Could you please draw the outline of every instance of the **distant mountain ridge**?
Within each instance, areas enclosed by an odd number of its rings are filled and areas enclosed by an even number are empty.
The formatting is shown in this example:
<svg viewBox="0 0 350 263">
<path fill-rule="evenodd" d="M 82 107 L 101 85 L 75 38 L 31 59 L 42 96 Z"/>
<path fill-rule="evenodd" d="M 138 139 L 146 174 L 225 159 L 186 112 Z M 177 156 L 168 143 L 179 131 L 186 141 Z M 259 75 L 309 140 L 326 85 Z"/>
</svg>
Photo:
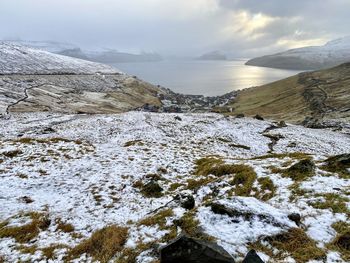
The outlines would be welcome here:
<svg viewBox="0 0 350 263">
<path fill-rule="evenodd" d="M 153 52 L 143 52 L 139 54 L 135 54 L 120 52 L 116 50 L 110 49 L 88 50 L 83 50 L 78 46 L 72 44 L 53 41 L 37 41 L 15 40 L 5 40 L 1 42 L 15 45 L 19 45 L 31 48 L 37 49 L 75 58 L 79 58 L 95 62 L 108 63 L 138 62 L 149 62 L 160 61 L 163 59 L 161 55 Z"/>
<path fill-rule="evenodd" d="M 294 49 L 279 53 L 255 58 L 247 61 L 246 65 L 286 69 L 305 70 L 315 70 L 333 67 L 350 61 L 350 36 L 330 41 L 323 46 L 313 46 Z"/>
</svg>

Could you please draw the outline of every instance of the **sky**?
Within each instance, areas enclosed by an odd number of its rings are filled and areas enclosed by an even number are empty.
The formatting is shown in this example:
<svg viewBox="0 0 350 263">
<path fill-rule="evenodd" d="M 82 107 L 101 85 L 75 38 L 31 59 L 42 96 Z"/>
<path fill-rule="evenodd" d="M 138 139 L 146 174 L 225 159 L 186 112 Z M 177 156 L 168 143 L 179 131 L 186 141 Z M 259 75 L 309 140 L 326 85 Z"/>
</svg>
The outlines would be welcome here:
<svg viewBox="0 0 350 263">
<path fill-rule="evenodd" d="M 73 43 L 85 49 L 108 48 L 129 52 L 152 51 L 165 55 L 188 56 L 195 56 L 215 50 L 220 50 L 238 57 L 249 57 L 267 54 L 287 49 L 311 45 L 321 45 L 330 40 L 349 35 L 350 15 L 350 0 L 166 0 L 0 0 L 0 39 L 45 40 L 49 40 Z"/>
</svg>

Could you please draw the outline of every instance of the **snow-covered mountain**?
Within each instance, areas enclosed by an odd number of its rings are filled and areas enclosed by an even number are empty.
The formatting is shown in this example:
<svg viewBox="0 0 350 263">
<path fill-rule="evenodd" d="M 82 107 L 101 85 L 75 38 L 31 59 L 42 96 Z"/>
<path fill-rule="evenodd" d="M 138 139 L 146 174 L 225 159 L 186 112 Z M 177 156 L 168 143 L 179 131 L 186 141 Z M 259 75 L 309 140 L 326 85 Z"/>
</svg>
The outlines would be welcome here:
<svg viewBox="0 0 350 263">
<path fill-rule="evenodd" d="M 329 42 L 322 46 L 313 46 L 294 49 L 279 53 L 256 58 L 249 60 L 246 64 L 248 65 L 266 67 L 287 69 L 306 70 L 322 69 L 332 67 L 343 63 L 350 62 L 350 36 L 337 39 Z"/>
<path fill-rule="evenodd" d="M 79 48 L 79 47 L 73 44 L 54 41 L 40 41 L 20 40 L 4 40 L 1 42 L 5 42 L 11 44 L 19 45 L 42 50 L 54 53 L 60 53 L 67 50 L 71 50 Z"/>
<path fill-rule="evenodd" d="M 16 44 L 13 44 L 5 42 L 0 42 L 0 74 L 65 74 L 93 74 L 97 73 L 110 74 L 120 74 L 121 72 L 116 69 L 106 65 L 69 57 L 55 54 L 37 49 L 30 48 Z"/>
</svg>

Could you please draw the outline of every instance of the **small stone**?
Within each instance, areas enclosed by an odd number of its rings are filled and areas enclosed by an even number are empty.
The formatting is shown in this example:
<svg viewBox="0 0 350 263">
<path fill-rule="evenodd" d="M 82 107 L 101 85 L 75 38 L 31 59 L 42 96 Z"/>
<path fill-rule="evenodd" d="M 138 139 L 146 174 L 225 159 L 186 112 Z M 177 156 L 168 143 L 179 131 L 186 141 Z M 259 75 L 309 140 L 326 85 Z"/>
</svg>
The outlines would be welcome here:
<svg viewBox="0 0 350 263">
<path fill-rule="evenodd" d="M 244 259 L 242 263 L 264 263 L 263 261 L 258 255 L 255 250 L 250 250 Z"/>
<path fill-rule="evenodd" d="M 34 201 L 34 200 L 27 196 L 24 196 L 20 198 L 21 200 L 22 201 L 27 204 L 33 203 Z"/>
<path fill-rule="evenodd" d="M 285 121 L 281 121 L 278 123 L 278 127 L 283 128 L 283 127 L 287 127 L 287 123 L 286 125 Z"/>
<path fill-rule="evenodd" d="M 238 114 L 237 113 L 236 118 L 244 118 L 245 116 L 245 115 L 241 113 L 242 114 Z"/>
<path fill-rule="evenodd" d="M 179 202 L 182 208 L 189 210 L 193 209 L 195 206 L 195 201 L 194 197 L 190 194 L 186 193 L 181 193 L 175 196 L 175 200 Z"/>
<path fill-rule="evenodd" d="M 289 215 L 288 214 L 288 218 L 292 221 L 296 223 L 296 225 L 297 225 L 299 226 L 301 222 L 301 215 L 297 213 L 293 213 Z"/>
<path fill-rule="evenodd" d="M 175 120 L 180 121 L 182 121 L 182 118 L 178 116 L 175 116 Z"/>
<path fill-rule="evenodd" d="M 265 119 L 260 115 L 258 114 L 254 116 L 255 119 L 263 121 Z"/>
</svg>

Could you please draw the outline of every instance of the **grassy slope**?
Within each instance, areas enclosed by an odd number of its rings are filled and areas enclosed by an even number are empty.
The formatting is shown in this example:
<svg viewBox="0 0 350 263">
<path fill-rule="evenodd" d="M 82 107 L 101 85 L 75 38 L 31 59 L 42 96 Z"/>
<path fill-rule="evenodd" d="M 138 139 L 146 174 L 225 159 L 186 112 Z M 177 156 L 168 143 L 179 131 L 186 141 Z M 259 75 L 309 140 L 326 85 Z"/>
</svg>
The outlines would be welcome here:
<svg viewBox="0 0 350 263">
<path fill-rule="evenodd" d="M 286 120 L 290 122 L 298 123 L 314 113 L 309 104 L 303 96 L 304 89 L 311 89 L 318 97 L 316 88 L 320 87 L 329 95 L 325 104 L 335 110 L 326 114 L 325 118 L 349 118 L 350 112 L 345 111 L 349 104 L 350 97 L 349 93 L 350 85 L 350 80 L 346 77 L 350 75 L 350 67 L 348 63 L 335 68 L 298 75 L 269 84 L 259 87 L 252 88 L 241 91 L 232 105 L 234 109 L 233 114 L 243 113 L 249 116 L 259 114 L 265 117 L 280 120 Z M 313 84 L 316 80 L 317 84 Z M 345 112 L 339 113 L 341 111 Z"/>
</svg>

